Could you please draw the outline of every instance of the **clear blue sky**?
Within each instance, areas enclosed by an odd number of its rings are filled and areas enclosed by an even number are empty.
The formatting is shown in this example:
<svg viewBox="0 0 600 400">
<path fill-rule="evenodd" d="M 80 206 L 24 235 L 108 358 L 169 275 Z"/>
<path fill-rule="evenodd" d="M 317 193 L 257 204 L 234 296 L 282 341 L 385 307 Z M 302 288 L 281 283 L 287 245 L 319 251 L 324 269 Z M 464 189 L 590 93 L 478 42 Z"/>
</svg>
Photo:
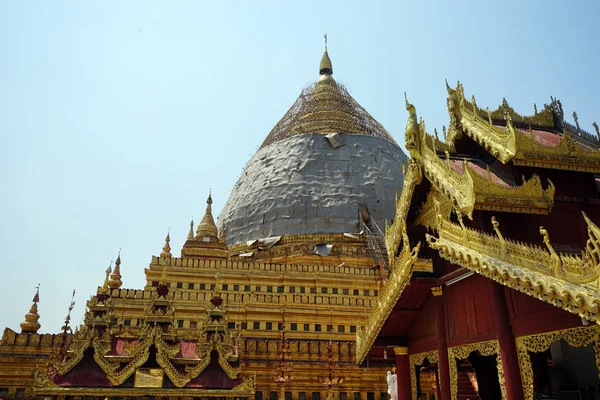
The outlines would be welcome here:
<svg viewBox="0 0 600 400">
<path fill-rule="evenodd" d="M 519 113 L 528 114 L 554 96 L 561 98 L 567 117 L 576 109 L 582 126 L 593 133 L 592 122 L 600 119 L 600 10 L 599 1 L 453 1 L 449 2 L 363 1 L 188 1 L 0 1 L 0 220 L 3 288 L 0 292 L 0 327 L 17 328 L 31 304 L 36 284 L 41 283 L 40 322 L 45 333 L 59 330 L 73 289 L 77 289 L 74 323 L 81 321 L 86 300 L 103 281 L 105 268 L 121 247 L 124 287 L 142 288 L 145 270 L 153 253 L 158 255 L 170 226 L 173 253 L 179 255 L 192 215 L 197 222 L 203 215 L 208 190 L 212 187 L 215 215 L 219 212 L 243 167 L 275 123 L 282 117 L 304 86 L 316 79 L 323 46 L 322 33 L 329 32 L 329 49 L 337 79 L 350 87 L 352 95 L 402 143 L 407 116 L 402 92 L 406 91 L 430 130 L 448 123 L 444 79 L 463 82 L 467 96 L 475 93 L 479 106 L 495 108 L 504 96 Z"/>
</svg>

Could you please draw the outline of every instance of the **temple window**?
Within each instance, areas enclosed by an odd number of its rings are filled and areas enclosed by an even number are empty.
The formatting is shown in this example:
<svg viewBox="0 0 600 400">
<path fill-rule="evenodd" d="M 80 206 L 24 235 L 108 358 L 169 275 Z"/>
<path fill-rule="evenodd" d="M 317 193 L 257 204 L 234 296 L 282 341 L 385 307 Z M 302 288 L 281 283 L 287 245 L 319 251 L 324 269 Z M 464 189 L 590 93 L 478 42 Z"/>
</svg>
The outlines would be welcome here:
<svg viewBox="0 0 600 400">
<path fill-rule="evenodd" d="M 345 295 L 349 295 L 349 289 L 343 289 L 343 294 Z"/>
<path fill-rule="evenodd" d="M 297 323 L 291 323 L 291 327 L 290 328 L 292 331 L 296 331 L 297 329 Z"/>
<path fill-rule="evenodd" d="M 359 295 L 359 290 L 358 289 L 354 289 L 353 291 L 353 295 Z"/>
<path fill-rule="evenodd" d="M 370 291 L 368 290 L 364 290 L 363 293 L 364 296 L 368 296 L 370 295 Z"/>
<path fill-rule="evenodd" d="M 344 333 L 345 331 L 345 326 L 343 325 L 338 325 L 338 332 L 340 333 Z"/>
<path fill-rule="evenodd" d="M 247 322 L 242 322 L 241 325 L 241 329 L 246 330 L 247 328 Z"/>
<path fill-rule="evenodd" d="M 262 391 L 259 391 L 255 392 L 255 400 L 263 400 L 263 393 Z"/>
<path fill-rule="evenodd" d="M 222 286 L 222 290 L 228 290 L 228 284 L 223 284 Z"/>
<path fill-rule="evenodd" d="M 305 287 L 300 287 L 300 293 L 305 293 Z"/>
<path fill-rule="evenodd" d="M 339 395 L 339 400 L 347 400 L 347 393 L 345 392 L 340 392 Z"/>
<path fill-rule="evenodd" d="M 284 291 L 284 287 L 282 286 L 278 286 L 277 289 L 277 293 L 283 293 Z"/>
<path fill-rule="evenodd" d="M 253 322 L 253 329 L 257 330 L 260 329 L 260 322 Z"/>
<path fill-rule="evenodd" d="M 290 392 L 285 392 L 284 400 L 292 400 L 292 393 Z"/>
<path fill-rule="evenodd" d="M 114 325 L 117 325 L 118 323 L 118 319 L 116 318 L 112 318 L 111 322 L 113 326 Z"/>
<path fill-rule="evenodd" d="M 15 398 L 18 399 L 23 399 L 25 396 L 25 388 L 17 388 L 15 394 Z"/>
<path fill-rule="evenodd" d="M 177 327 L 179 328 L 183 328 L 184 322 L 183 320 L 178 320 L 177 323 Z"/>
<path fill-rule="evenodd" d="M 356 326 L 350 326 L 350 332 L 352 333 L 356 333 Z"/>
<path fill-rule="evenodd" d="M 374 294 L 372 294 L 376 297 L 379 295 L 378 290 L 374 290 Z"/>
<path fill-rule="evenodd" d="M 261 287 L 260 286 L 256 286 L 255 289 L 256 292 L 261 292 Z"/>
<path fill-rule="evenodd" d="M 298 400 L 306 400 L 306 392 L 299 392 L 298 395 Z"/>
<path fill-rule="evenodd" d="M 313 392 L 312 395 L 312 400 L 320 400 L 321 396 L 320 397 L 320 392 Z"/>
<path fill-rule="evenodd" d="M 194 289 L 194 283 L 188 283 L 188 289 Z"/>
<path fill-rule="evenodd" d="M 333 325 L 327 325 L 327 332 L 333 332 Z"/>
<path fill-rule="evenodd" d="M 215 284 L 211 284 L 210 286 L 210 290 L 214 290 L 216 286 Z"/>
<path fill-rule="evenodd" d="M 234 285 L 233 290 L 235 291 L 239 291 L 239 285 Z"/>
<path fill-rule="evenodd" d="M 270 400 L 278 400 L 278 397 L 277 392 L 270 392 L 269 399 Z"/>
<path fill-rule="evenodd" d="M 183 283 L 182 282 L 178 282 L 176 286 L 179 290 L 180 289 L 183 287 Z"/>
<path fill-rule="evenodd" d="M 367 400 L 375 400 L 375 396 L 374 392 L 367 392 Z"/>
<path fill-rule="evenodd" d="M 272 323 L 270 322 L 266 322 L 266 328 L 264 329 L 268 330 L 272 330 Z"/>
<path fill-rule="evenodd" d="M 322 294 L 326 294 L 327 292 L 327 288 L 322 288 L 321 291 Z"/>
<path fill-rule="evenodd" d="M 310 293 L 312 294 L 316 294 L 317 291 L 315 287 L 311 287 L 310 289 Z"/>
<path fill-rule="evenodd" d="M 332 288 L 332 294 L 339 294 L 339 289 L 337 288 Z"/>
<path fill-rule="evenodd" d="M 315 332 L 320 332 L 321 330 L 321 324 L 315 324 Z"/>
<path fill-rule="evenodd" d="M 353 399 L 354 400 L 361 400 L 361 393 L 359 392 L 354 392 Z"/>
<path fill-rule="evenodd" d="M 304 324 L 304 331 L 308 331 L 310 330 L 309 328 L 309 324 Z"/>
<path fill-rule="evenodd" d="M 228 329 L 235 329 L 235 322 L 228 322 L 227 325 Z"/>
<path fill-rule="evenodd" d="M 244 291 L 250 291 L 251 289 L 250 290 L 250 285 L 245 285 L 244 287 Z"/>
<path fill-rule="evenodd" d="M 380 400 L 388 400 L 388 394 L 385 392 L 380 392 Z"/>
<path fill-rule="evenodd" d="M 280 331 L 284 330 L 284 323 L 280 322 L 278 324 L 278 330 Z"/>
<path fill-rule="evenodd" d="M 125 319 L 123 325 L 126 326 L 130 326 L 131 324 L 131 319 Z"/>
<path fill-rule="evenodd" d="M 289 287 L 289 292 L 291 293 L 295 293 L 295 287 Z"/>
<path fill-rule="evenodd" d="M 272 291 L 273 293 L 273 286 L 267 286 L 267 292 L 271 293 Z"/>
<path fill-rule="evenodd" d="M 192 329 L 196 329 L 197 327 L 197 323 L 196 321 L 192 321 L 191 323 L 190 321 L 190 328 Z"/>
<path fill-rule="evenodd" d="M 206 285 L 204 284 L 200 284 L 200 290 L 205 290 L 206 289 Z"/>
</svg>

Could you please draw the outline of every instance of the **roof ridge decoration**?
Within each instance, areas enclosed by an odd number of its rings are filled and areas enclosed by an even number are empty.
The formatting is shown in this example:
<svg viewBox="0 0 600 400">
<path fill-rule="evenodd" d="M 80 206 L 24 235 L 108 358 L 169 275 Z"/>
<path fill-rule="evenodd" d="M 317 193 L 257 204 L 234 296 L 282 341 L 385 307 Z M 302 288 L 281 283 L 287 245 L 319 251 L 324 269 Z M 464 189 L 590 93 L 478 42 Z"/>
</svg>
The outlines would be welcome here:
<svg viewBox="0 0 600 400">
<path fill-rule="evenodd" d="M 451 143 L 461 137 L 464 132 L 504 164 L 512 160 L 516 165 L 584 172 L 600 173 L 600 151 L 595 143 L 590 144 L 590 139 L 585 137 L 578 133 L 574 134 L 565 128 L 559 133 L 564 124 L 550 126 L 546 124 L 529 124 L 529 131 L 513 126 L 513 117 L 519 120 L 519 115 L 515 117 L 514 112 L 506 112 L 505 121 L 495 119 L 492 112 L 486 110 L 487 118 L 483 115 L 473 96 L 471 101 L 466 100 L 463 88 L 459 81 L 456 89 L 452 89 L 447 85 L 448 96 L 447 103 L 451 120 L 448 138 Z M 543 128 L 542 132 L 560 137 L 560 141 L 555 145 L 541 143 L 535 137 L 536 132 L 533 127 Z M 555 113 L 562 122 L 562 105 L 559 112 Z M 551 108 L 556 108 L 559 102 L 554 99 Z M 576 127 L 575 132 L 581 132 Z"/>
<path fill-rule="evenodd" d="M 540 231 L 547 250 L 538 245 L 519 242 L 504 238 L 500 231 L 498 222 L 492 217 L 492 224 L 495 235 L 465 227 L 458 212 L 459 224 L 453 223 L 439 211 L 437 217 L 437 238 L 426 233 L 426 238 L 431 248 L 437 250 L 442 257 L 500 283 L 587 319 L 600 323 L 600 229 L 583 213 L 588 229 L 589 238 L 581 256 L 570 254 L 558 254 L 552 248 L 547 231 L 541 226 Z"/>
<path fill-rule="evenodd" d="M 362 363 L 367 355 L 382 327 L 404 290 L 408 285 L 413 272 L 414 265 L 417 260 L 421 245 L 420 241 L 411 249 L 408 236 L 405 227 L 402 233 L 402 248 L 399 256 L 394 258 L 393 268 L 390 273 L 388 282 L 382 290 L 377 302 L 369 314 L 369 317 L 364 326 L 360 326 L 356 338 L 356 358 L 358 364 Z"/>
<path fill-rule="evenodd" d="M 264 147 L 297 134 L 326 134 L 337 133 L 362 134 L 381 138 L 397 146 L 396 142 L 383 126 L 370 115 L 350 94 L 345 86 L 335 81 L 333 77 L 333 67 L 327 51 L 327 39 L 326 37 L 325 49 L 319 68 L 320 79 L 304 88 L 297 99 L 287 112 L 269 133 L 260 147 Z"/>
<path fill-rule="evenodd" d="M 453 168 L 449 152 L 445 151 L 446 159 L 442 160 L 438 155 L 435 138 L 427 134 L 425 124 L 422 119 L 417 124 L 417 116 L 415 107 L 406 100 L 406 104 L 409 116 L 405 133 L 406 146 L 411 156 L 422 168 L 423 173 L 433 186 L 447 197 L 456 209 L 470 218 L 474 209 L 479 209 L 540 214 L 548 214 L 554 203 L 555 187 L 549 180 L 547 189 L 543 189 L 539 176 L 534 175 L 528 180 L 523 177 L 523 184 L 518 186 L 506 186 L 496 183 L 491 176 L 491 172 L 488 166 L 487 177 L 476 172 L 465 159 L 459 172 Z M 396 246 L 392 246 L 388 251 L 395 251 Z M 505 202 L 505 198 L 510 198 L 512 202 Z"/>
</svg>

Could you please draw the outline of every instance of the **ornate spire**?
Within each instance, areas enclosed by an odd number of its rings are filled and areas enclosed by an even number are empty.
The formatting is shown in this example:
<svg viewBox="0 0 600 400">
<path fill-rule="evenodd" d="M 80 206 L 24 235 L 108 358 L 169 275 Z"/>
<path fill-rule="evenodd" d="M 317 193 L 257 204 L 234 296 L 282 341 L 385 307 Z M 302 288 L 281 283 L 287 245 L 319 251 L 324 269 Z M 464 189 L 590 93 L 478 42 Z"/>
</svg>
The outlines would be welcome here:
<svg viewBox="0 0 600 400">
<path fill-rule="evenodd" d="M 169 231 L 165 239 L 165 243 L 160 254 L 160 257 L 172 257 L 170 243 L 170 233 Z"/>
<path fill-rule="evenodd" d="M 196 231 L 196 239 L 207 237 L 211 237 L 217 239 L 218 235 L 217 228 L 212 215 L 212 199 L 210 191 L 207 201 L 206 211 L 205 215 L 199 224 Z"/>
<path fill-rule="evenodd" d="M 109 276 L 111 272 L 112 268 L 112 260 L 109 266 L 105 272 L 105 279 L 102 287 L 100 290 L 101 293 L 105 294 L 109 292 L 109 284 L 108 286 L 109 280 Z"/>
<path fill-rule="evenodd" d="M 325 44 L 325 49 L 320 63 L 320 67 L 319 74 L 322 75 L 333 75 L 333 69 L 331 60 L 329 57 L 327 49 L 327 34 L 324 34 Z"/>
<path fill-rule="evenodd" d="M 118 255 L 118 256 L 115 262 L 115 267 L 111 275 L 110 274 L 110 279 L 108 282 L 108 286 L 112 289 L 117 289 L 121 287 L 122 285 L 120 270 L 121 261 L 120 256 L 120 249 Z"/>
<path fill-rule="evenodd" d="M 192 220 L 190 222 L 190 229 L 188 234 L 187 239 L 190 240 L 194 239 L 194 222 L 192 217 Z"/>
<path fill-rule="evenodd" d="M 40 317 L 38 313 L 37 303 L 39 302 L 39 290 L 40 284 L 36 288 L 36 292 L 33 299 L 33 304 L 28 312 L 25 316 L 25 320 L 20 324 L 21 330 L 22 328 L 22 333 L 37 333 L 41 325 L 38 321 Z"/>
</svg>

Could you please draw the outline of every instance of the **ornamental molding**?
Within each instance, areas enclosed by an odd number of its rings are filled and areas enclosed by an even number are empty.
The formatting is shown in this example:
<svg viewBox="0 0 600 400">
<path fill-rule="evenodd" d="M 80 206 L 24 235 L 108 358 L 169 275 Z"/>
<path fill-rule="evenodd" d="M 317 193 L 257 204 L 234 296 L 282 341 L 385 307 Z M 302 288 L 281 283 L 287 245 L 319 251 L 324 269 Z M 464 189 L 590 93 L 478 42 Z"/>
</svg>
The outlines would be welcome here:
<svg viewBox="0 0 600 400">
<path fill-rule="evenodd" d="M 441 256 L 449 261 L 474 271 L 490 279 L 587 319 L 597 321 L 600 308 L 600 229 L 584 214 L 588 229 L 589 238 L 581 255 L 555 253 L 551 244 L 548 232 L 540 226 L 540 233 L 547 250 L 538 245 L 528 244 L 505 239 L 500 231 L 498 222 L 492 216 L 492 225 L 496 235 L 464 227 L 459 213 L 459 224 L 455 224 L 439 213 L 437 223 L 438 238 L 426 233 L 426 239 L 430 247 L 438 251 Z"/>
<path fill-rule="evenodd" d="M 596 367 L 600 372 L 600 326 L 594 325 L 592 326 L 575 328 L 520 337 L 516 338 L 517 352 L 524 394 L 524 398 L 529 399 L 534 398 L 533 373 L 529 352 L 542 352 L 548 350 L 553 343 L 559 340 L 564 340 L 570 345 L 576 347 L 584 347 L 592 344 L 595 353 Z"/>
<path fill-rule="evenodd" d="M 409 355 L 410 374 L 412 395 L 412 399 L 417 399 L 417 382 L 416 367 L 421 366 L 424 362 L 425 358 L 431 363 L 437 364 L 439 359 L 437 350 L 433 350 L 431 351 L 423 352 Z"/>
<path fill-rule="evenodd" d="M 411 249 L 408 237 L 404 229 L 402 236 L 402 250 L 399 256 L 395 260 L 386 285 L 383 288 L 376 304 L 371 310 L 364 326 L 360 326 L 356 338 L 356 359 L 358 364 L 363 362 L 381 329 L 404 290 L 409 285 L 413 270 L 413 266 L 417 260 L 420 247 L 420 241 L 415 247 Z"/>
</svg>

